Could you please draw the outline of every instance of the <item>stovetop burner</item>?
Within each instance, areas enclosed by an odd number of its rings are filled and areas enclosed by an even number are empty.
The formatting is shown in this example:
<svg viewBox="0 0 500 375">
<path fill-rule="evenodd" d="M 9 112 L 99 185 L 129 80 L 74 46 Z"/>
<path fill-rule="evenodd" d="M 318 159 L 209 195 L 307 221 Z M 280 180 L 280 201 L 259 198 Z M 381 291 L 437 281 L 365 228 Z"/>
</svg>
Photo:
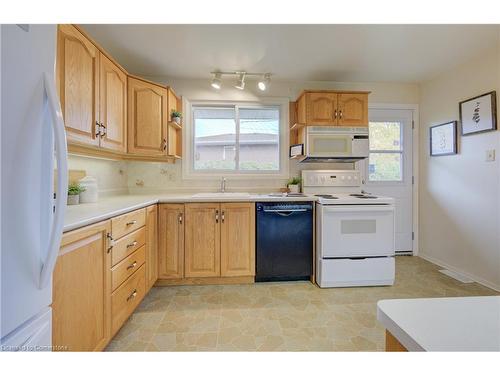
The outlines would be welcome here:
<svg viewBox="0 0 500 375">
<path fill-rule="evenodd" d="M 362 199 L 376 199 L 377 197 L 372 195 L 368 195 L 359 193 L 353 193 L 355 194 L 350 194 L 350 196 L 355 197 Z"/>
<path fill-rule="evenodd" d="M 327 199 L 338 199 L 338 197 L 336 197 L 330 194 L 318 194 L 314 196 Z"/>
</svg>

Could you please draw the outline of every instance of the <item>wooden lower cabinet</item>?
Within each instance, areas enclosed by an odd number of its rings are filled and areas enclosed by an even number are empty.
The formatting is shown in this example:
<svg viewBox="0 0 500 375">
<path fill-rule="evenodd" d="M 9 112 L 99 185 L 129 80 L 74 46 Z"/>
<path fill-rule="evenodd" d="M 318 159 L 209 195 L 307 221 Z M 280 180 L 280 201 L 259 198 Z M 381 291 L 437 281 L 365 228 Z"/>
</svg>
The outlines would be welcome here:
<svg viewBox="0 0 500 375">
<path fill-rule="evenodd" d="M 184 204 L 159 204 L 158 236 L 159 240 L 158 263 L 159 279 L 182 279 L 184 276 Z"/>
<path fill-rule="evenodd" d="M 111 337 L 111 255 L 108 251 L 107 235 L 111 230 L 110 221 L 106 221 L 63 234 L 60 251 L 53 276 L 53 313 L 52 334 L 54 347 L 58 347 L 62 350 L 77 351 L 95 351 L 102 350 L 107 344 Z"/>
<path fill-rule="evenodd" d="M 153 205 L 146 208 L 146 278 L 146 289 L 149 290 L 154 284 L 158 278 L 158 205 Z"/>
<path fill-rule="evenodd" d="M 220 203 L 187 203 L 185 207 L 185 277 L 213 277 L 220 276 L 220 225 L 221 221 L 220 214 Z"/>
<path fill-rule="evenodd" d="M 255 276 L 255 205 L 252 203 L 221 203 L 221 276 Z"/>
<path fill-rule="evenodd" d="M 159 208 L 159 285 L 180 284 L 192 284 L 208 282 L 213 283 L 227 283 L 231 277 L 236 282 L 248 282 L 255 274 L 255 203 L 238 202 L 236 203 L 207 203 L 161 204 Z"/>
<path fill-rule="evenodd" d="M 388 352 L 407 352 L 408 350 L 400 343 L 398 339 L 391 334 L 387 329 L 386 331 L 386 342 L 385 351 Z"/>
</svg>

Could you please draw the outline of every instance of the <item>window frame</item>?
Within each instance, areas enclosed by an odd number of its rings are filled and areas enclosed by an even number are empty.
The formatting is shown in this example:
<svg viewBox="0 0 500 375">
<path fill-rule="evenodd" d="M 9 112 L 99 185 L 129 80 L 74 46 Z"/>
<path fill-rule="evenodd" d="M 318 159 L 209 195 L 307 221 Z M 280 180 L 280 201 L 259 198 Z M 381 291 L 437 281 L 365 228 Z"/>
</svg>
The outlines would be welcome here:
<svg viewBox="0 0 500 375">
<path fill-rule="evenodd" d="M 211 179 L 225 176 L 234 179 L 265 178 L 273 179 L 278 178 L 288 178 L 289 170 L 288 147 L 289 149 L 289 129 L 288 125 L 289 107 L 289 98 L 261 98 L 257 101 L 209 101 L 191 100 L 183 98 L 184 116 L 185 122 L 182 130 L 183 142 L 183 146 L 182 175 L 183 179 Z M 194 144 L 194 114 L 193 107 L 225 107 L 235 107 L 236 131 L 236 140 L 235 149 L 237 166 L 239 162 L 239 109 L 270 108 L 278 108 L 280 117 L 279 124 L 279 169 L 275 171 L 271 170 L 266 171 L 221 169 L 215 170 L 194 170 L 194 163 L 195 158 L 194 153 L 195 149 Z"/>
<path fill-rule="evenodd" d="M 382 121 L 369 121 L 368 125 L 369 127 L 371 122 L 398 122 L 400 129 L 400 139 L 399 137 L 400 145 L 400 150 L 374 149 L 372 150 L 369 145 L 367 165 L 367 174 L 366 179 L 367 183 L 372 184 L 393 184 L 397 185 L 405 182 L 404 152 L 404 125 L 400 121 L 390 120 L 386 120 Z M 401 180 L 371 180 L 369 168 L 370 168 L 370 158 L 371 154 L 400 154 L 400 158 Z"/>
</svg>

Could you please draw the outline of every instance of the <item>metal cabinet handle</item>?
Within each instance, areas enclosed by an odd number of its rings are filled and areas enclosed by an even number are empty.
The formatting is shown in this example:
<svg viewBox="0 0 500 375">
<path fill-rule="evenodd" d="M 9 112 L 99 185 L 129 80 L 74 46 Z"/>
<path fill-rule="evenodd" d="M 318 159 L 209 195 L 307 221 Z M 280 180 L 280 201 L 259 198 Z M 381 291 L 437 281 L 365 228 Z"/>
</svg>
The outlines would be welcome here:
<svg viewBox="0 0 500 375">
<path fill-rule="evenodd" d="M 338 112 L 335 108 L 334 115 L 334 119 L 337 119 L 337 114 Z"/>
<path fill-rule="evenodd" d="M 114 239 L 113 238 L 110 233 L 107 233 L 106 235 L 108 242 L 108 244 L 107 253 L 111 252 L 112 249 L 115 243 Z"/>
<path fill-rule="evenodd" d="M 100 136 L 102 137 L 106 136 L 107 132 L 106 127 L 101 121 L 100 126 L 101 127 Z"/>
<path fill-rule="evenodd" d="M 101 125 L 97 120 L 95 123 L 96 128 L 95 126 L 95 136 L 98 137 L 101 135 Z"/>
<path fill-rule="evenodd" d="M 167 142 L 165 138 L 163 140 L 163 150 L 164 152 L 167 148 Z"/>
<path fill-rule="evenodd" d="M 136 297 L 137 293 L 137 289 L 133 289 L 135 290 L 127 297 L 127 302 L 132 299 Z"/>
<path fill-rule="evenodd" d="M 137 220 L 133 220 L 131 221 L 126 223 L 127 226 L 136 224 L 137 222 Z"/>
<path fill-rule="evenodd" d="M 135 247 L 137 245 L 137 241 L 134 241 L 126 246 L 127 248 L 128 250 L 128 248 Z"/>
<path fill-rule="evenodd" d="M 341 109 L 339 113 L 339 118 L 342 119 L 343 117 L 343 113 Z"/>
<path fill-rule="evenodd" d="M 221 220 L 223 224 L 225 220 L 225 213 L 223 210 L 221 214 Z"/>
<path fill-rule="evenodd" d="M 217 224 L 219 221 L 219 212 L 217 209 L 215 212 L 215 218 Z"/>
<path fill-rule="evenodd" d="M 178 218 L 179 224 L 183 225 L 182 224 L 183 222 L 183 214 L 181 213 L 179 213 Z"/>
<path fill-rule="evenodd" d="M 128 270 L 135 268 L 137 266 L 137 262 L 135 260 L 132 264 L 127 267 L 127 271 Z"/>
</svg>

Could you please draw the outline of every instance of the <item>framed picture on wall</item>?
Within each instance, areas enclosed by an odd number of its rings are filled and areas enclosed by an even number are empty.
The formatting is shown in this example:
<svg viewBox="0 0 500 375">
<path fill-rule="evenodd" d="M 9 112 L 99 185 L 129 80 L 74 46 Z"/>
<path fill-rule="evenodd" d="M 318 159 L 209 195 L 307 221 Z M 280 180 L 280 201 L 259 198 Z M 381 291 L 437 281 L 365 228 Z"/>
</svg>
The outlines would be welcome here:
<svg viewBox="0 0 500 375">
<path fill-rule="evenodd" d="M 463 101 L 459 103 L 460 118 L 462 131 L 462 135 L 467 135 L 495 130 L 497 129 L 496 110 L 496 92 L 494 91 Z"/>
<path fill-rule="evenodd" d="M 457 154 L 457 121 L 448 122 L 430 127 L 430 156 L 440 156 Z"/>
</svg>

